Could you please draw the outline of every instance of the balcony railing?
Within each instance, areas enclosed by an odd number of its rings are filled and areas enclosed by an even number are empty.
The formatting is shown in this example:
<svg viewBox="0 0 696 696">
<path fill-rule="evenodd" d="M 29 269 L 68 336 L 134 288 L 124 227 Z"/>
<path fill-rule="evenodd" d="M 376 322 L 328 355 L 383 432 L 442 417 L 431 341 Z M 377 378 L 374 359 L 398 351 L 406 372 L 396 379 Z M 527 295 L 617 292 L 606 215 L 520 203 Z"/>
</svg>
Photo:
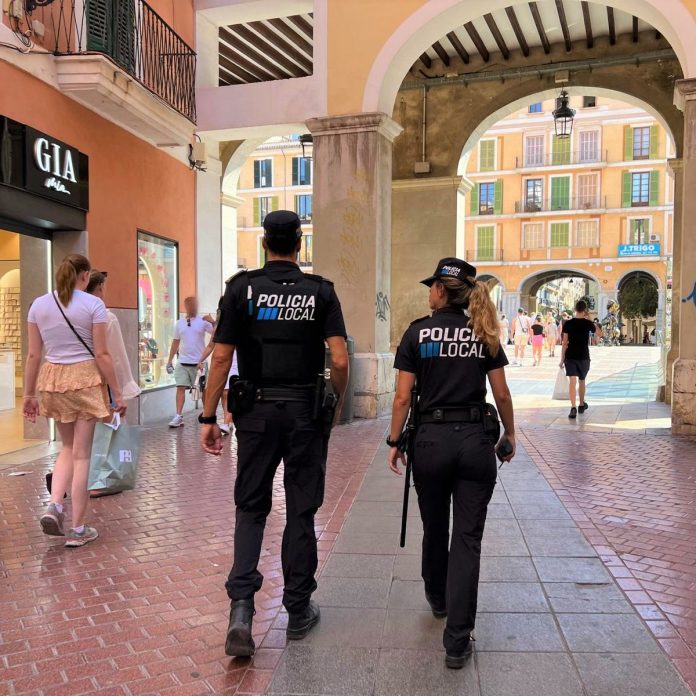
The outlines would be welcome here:
<svg viewBox="0 0 696 696">
<path fill-rule="evenodd" d="M 606 196 L 602 196 L 598 195 L 586 195 L 572 198 L 568 197 L 553 197 L 549 199 L 542 199 L 532 198 L 515 202 L 515 213 L 533 213 L 553 211 L 577 211 L 606 208 L 607 207 Z"/>
<path fill-rule="evenodd" d="M 69 55 L 98 53 L 106 56 L 146 88 L 191 121 L 195 122 L 195 83 L 196 53 L 144 0 L 49 0 L 48 4 L 34 8 L 31 17 L 44 23 L 45 33 L 41 42 L 44 48 L 57 55 Z"/>
<path fill-rule="evenodd" d="M 495 249 L 483 248 L 485 249 L 470 250 L 466 250 L 465 254 L 467 261 L 503 261 L 503 249 Z"/>
<path fill-rule="evenodd" d="M 555 152 L 538 154 L 534 153 L 530 153 L 524 157 L 516 157 L 516 163 L 515 168 L 532 168 L 554 166 L 562 166 L 574 164 L 596 164 L 608 161 L 608 151 L 601 152 L 599 149 L 592 151 L 562 152 L 564 153 Z"/>
</svg>

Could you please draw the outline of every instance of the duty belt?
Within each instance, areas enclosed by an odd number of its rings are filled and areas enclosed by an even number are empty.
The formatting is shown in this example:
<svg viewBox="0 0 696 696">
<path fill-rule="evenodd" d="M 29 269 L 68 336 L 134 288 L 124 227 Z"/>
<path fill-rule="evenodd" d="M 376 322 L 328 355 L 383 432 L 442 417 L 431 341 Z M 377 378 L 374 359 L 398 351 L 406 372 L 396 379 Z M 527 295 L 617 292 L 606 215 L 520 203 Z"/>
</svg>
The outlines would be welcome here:
<svg viewBox="0 0 696 696">
<path fill-rule="evenodd" d="M 464 407 L 456 408 L 437 408 L 426 411 L 419 415 L 418 420 L 420 424 L 441 423 L 445 423 L 449 422 L 456 423 L 478 423 L 483 421 L 485 404 L 472 404 Z"/>
<path fill-rule="evenodd" d="M 256 391 L 255 402 L 311 402 L 314 397 L 314 387 L 259 387 Z"/>
</svg>

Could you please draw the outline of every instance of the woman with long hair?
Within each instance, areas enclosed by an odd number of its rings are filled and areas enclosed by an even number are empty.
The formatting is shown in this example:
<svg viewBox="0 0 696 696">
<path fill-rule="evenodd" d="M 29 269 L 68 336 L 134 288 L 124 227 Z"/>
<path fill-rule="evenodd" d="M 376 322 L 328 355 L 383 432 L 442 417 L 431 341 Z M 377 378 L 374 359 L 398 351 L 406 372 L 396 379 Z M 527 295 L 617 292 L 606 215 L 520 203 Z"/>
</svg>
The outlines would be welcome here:
<svg viewBox="0 0 696 696">
<path fill-rule="evenodd" d="M 555 357 L 555 348 L 558 342 L 558 337 L 559 331 L 557 322 L 552 312 L 547 312 L 546 319 L 544 325 L 545 326 L 546 346 L 550 357 Z"/>
<path fill-rule="evenodd" d="M 404 457 L 397 445 L 407 418 L 413 390 L 418 392 L 413 472 L 423 526 L 422 571 L 426 598 L 435 617 L 447 618 L 443 641 L 446 651 L 445 665 L 454 669 L 462 668 L 472 652 L 470 636 L 475 624 L 481 544 L 488 505 L 496 482 L 496 451 L 501 460 L 508 461 L 515 455 L 515 438 L 512 402 L 503 367 L 509 363 L 500 344 L 500 329 L 495 308 L 485 284 L 476 280 L 476 269 L 461 259 L 445 258 L 440 261 L 434 274 L 422 282 L 430 288 L 429 301 L 432 314 L 412 323 L 403 336 L 395 360 L 398 376 L 390 430 L 388 463 L 391 470 L 400 475 L 398 461 Z M 486 377 L 490 385 L 505 429 L 501 437 L 496 409 L 486 402 Z M 453 504 L 453 523 L 451 545 L 449 535 L 450 509 Z"/>
<path fill-rule="evenodd" d="M 537 314 L 535 317 L 531 327 L 532 335 L 533 366 L 541 366 L 545 335 L 545 330 L 541 315 Z"/>
<path fill-rule="evenodd" d="M 66 537 L 65 547 L 79 547 L 97 539 L 97 530 L 85 524 L 89 496 L 87 489 L 92 440 L 96 422 L 111 415 L 107 392 L 107 385 L 111 392 L 113 410 L 125 415 L 126 408 L 108 349 L 106 335 L 107 314 L 103 301 L 85 292 L 90 279 L 91 264 L 83 255 L 71 254 L 62 261 L 56 273 L 56 290 L 38 298 L 33 302 L 28 315 L 28 350 L 25 375 L 23 413 L 33 423 L 39 414 L 55 420 L 63 444 L 53 471 L 50 504 L 40 520 L 43 531 L 49 535 Z M 69 489 L 71 494 L 72 517 L 70 529 L 64 529 L 63 497 Z M 41 364 L 42 354 L 45 350 L 45 361 Z"/>
</svg>

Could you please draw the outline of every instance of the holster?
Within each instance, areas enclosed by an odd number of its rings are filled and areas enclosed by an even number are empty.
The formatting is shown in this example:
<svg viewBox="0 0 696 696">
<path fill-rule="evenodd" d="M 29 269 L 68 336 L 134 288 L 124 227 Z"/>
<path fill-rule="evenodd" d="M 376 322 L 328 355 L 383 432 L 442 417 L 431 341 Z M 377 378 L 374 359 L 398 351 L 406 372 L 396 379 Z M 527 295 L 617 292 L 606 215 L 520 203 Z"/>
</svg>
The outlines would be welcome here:
<svg viewBox="0 0 696 696">
<path fill-rule="evenodd" d="M 484 433 L 492 439 L 494 443 L 497 443 L 500 437 L 501 428 L 497 410 L 492 404 L 484 403 L 483 420 Z"/>
<path fill-rule="evenodd" d="M 256 391 L 255 386 L 247 380 L 242 380 L 237 376 L 232 376 L 230 380 L 228 392 L 228 411 L 234 416 L 238 416 L 243 415 L 252 411 L 254 406 Z"/>
<path fill-rule="evenodd" d="M 318 377 L 315 395 L 313 411 L 313 419 L 321 425 L 322 432 L 325 437 L 329 437 L 331 432 L 335 416 L 338 400 L 337 396 L 333 393 L 326 390 L 326 383 L 323 374 Z"/>
</svg>

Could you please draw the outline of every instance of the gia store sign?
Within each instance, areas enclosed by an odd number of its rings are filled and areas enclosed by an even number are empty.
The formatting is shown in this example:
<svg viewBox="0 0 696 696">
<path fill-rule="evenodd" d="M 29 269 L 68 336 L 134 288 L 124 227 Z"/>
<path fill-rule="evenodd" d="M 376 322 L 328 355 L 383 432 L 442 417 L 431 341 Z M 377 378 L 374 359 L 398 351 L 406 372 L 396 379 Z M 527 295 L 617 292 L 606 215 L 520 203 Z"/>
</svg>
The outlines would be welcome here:
<svg viewBox="0 0 696 696">
<path fill-rule="evenodd" d="M 63 204 L 83 210 L 88 210 L 88 157 L 76 148 L 31 127 L 6 117 L 0 116 L 0 185 L 4 185 L 47 198 Z"/>
<path fill-rule="evenodd" d="M 87 209 L 87 196 L 88 160 L 86 156 L 67 144 L 27 126 L 25 132 L 26 189 L 35 193 L 49 197 L 71 206 Z"/>
</svg>

